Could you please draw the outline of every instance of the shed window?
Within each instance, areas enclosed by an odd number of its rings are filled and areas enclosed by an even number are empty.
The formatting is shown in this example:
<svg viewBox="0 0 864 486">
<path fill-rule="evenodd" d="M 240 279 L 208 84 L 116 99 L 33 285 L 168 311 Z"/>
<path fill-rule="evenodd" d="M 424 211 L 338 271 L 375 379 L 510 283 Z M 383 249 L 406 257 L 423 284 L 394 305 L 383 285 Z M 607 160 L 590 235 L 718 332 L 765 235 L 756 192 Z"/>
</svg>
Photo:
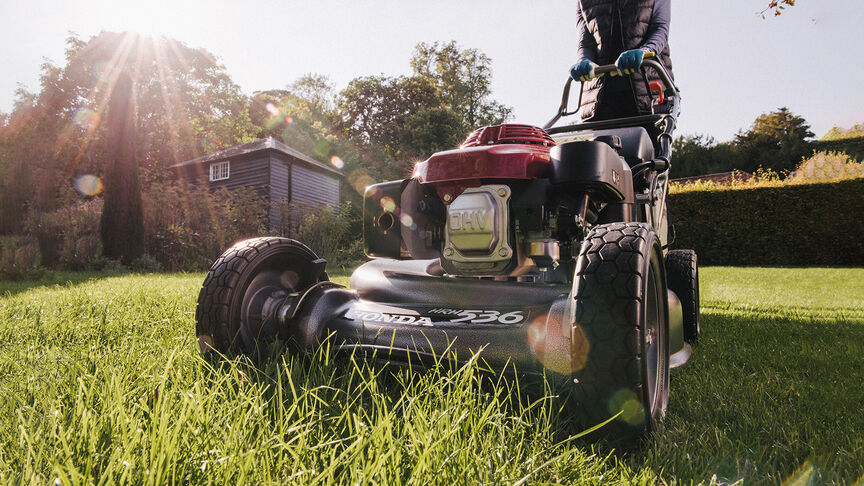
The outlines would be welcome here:
<svg viewBox="0 0 864 486">
<path fill-rule="evenodd" d="M 210 182 L 215 181 L 224 180 L 229 178 L 230 170 L 230 161 L 224 161 L 222 162 L 217 162 L 210 164 Z"/>
</svg>

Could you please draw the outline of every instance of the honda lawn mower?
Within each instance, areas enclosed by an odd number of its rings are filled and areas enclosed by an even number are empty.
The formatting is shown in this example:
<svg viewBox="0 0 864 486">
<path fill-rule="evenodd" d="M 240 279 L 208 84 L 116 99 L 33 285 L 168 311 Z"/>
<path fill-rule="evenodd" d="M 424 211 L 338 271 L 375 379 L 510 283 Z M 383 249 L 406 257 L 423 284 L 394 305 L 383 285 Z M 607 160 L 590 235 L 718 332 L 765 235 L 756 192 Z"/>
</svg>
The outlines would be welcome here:
<svg viewBox="0 0 864 486">
<path fill-rule="evenodd" d="M 579 423 L 594 425 L 614 417 L 611 429 L 635 437 L 654 429 L 664 415 L 669 395 L 669 369 L 686 363 L 699 332 L 698 262 L 692 250 L 670 250 L 666 206 L 672 137 L 679 111 L 679 91 L 660 62 L 646 58 L 642 67 L 654 69 L 662 82 L 651 82 L 650 90 L 666 113 L 554 127 L 568 113 L 569 78 L 556 116 L 544 128 L 511 124 L 476 129 L 458 149 L 437 153 L 416 165 L 411 178 L 372 185 L 365 189 L 363 212 L 364 247 L 371 260 L 353 271 L 348 290 L 329 281 L 324 261 L 299 241 L 273 236 L 237 242 L 212 265 L 199 295 L 195 329 L 202 351 L 250 353 L 275 340 L 296 342 L 302 349 L 313 349 L 329 338 L 338 349 L 368 352 L 377 359 L 423 366 L 439 362 L 441 356 L 461 362 L 477 357 L 490 366 L 514 366 L 518 371 L 562 378 L 571 393 L 567 409 Z M 597 76 L 610 75 L 617 69 L 613 65 L 596 68 Z"/>
</svg>

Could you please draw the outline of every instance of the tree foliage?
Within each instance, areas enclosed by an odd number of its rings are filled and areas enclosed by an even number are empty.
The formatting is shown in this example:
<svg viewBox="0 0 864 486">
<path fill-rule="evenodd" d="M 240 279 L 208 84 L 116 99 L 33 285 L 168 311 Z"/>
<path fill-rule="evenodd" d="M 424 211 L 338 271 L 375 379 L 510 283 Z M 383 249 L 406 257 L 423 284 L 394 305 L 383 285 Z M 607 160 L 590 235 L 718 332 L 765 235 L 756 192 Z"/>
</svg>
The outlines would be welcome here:
<svg viewBox="0 0 864 486">
<path fill-rule="evenodd" d="M 482 126 L 501 123 L 510 117 L 512 109 L 492 99 L 491 86 L 491 59 L 479 49 L 461 49 L 455 41 L 444 44 L 435 43 L 429 44 L 423 43 L 417 44 L 411 63 L 415 75 L 433 81 L 437 87 L 444 103 L 459 116 L 466 131 Z"/>
<path fill-rule="evenodd" d="M 365 147 L 378 147 L 391 162 L 386 169 L 390 177 L 406 176 L 415 161 L 426 157 L 436 151 L 454 148 L 470 131 L 479 126 L 503 123 L 510 115 L 511 109 L 491 99 L 491 60 L 477 49 L 461 49 L 454 41 L 446 44 L 418 44 L 411 61 L 413 75 L 397 77 L 375 76 L 356 78 L 339 94 L 336 106 L 341 128 L 349 139 Z"/>
<path fill-rule="evenodd" d="M 730 143 L 717 143 L 711 135 L 697 134 L 695 135 L 684 135 L 676 137 L 673 143 L 673 154 L 671 176 L 675 178 L 688 177 L 713 173 L 733 171 L 737 165 L 738 154 Z"/>
<path fill-rule="evenodd" d="M 855 139 L 864 137 L 864 123 L 860 123 L 855 125 L 848 129 L 845 129 L 838 126 L 833 127 L 819 140 L 824 141 L 842 140 L 851 139 Z"/>
<path fill-rule="evenodd" d="M 761 14 L 764 19 L 767 14 L 772 14 L 775 16 L 780 16 L 787 6 L 795 6 L 795 0 L 771 0 L 766 7 L 762 10 Z"/>
<path fill-rule="evenodd" d="M 103 32 L 87 41 L 73 35 L 68 38 L 64 66 L 43 63 L 39 92 L 34 94 L 22 89 L 17 93 L 15 106 L 0 129 L 0 193 L 7 195 L 0 204 L 0 232 L 15 231 L 15 218 L 28 209 L 46 211 L 67 203 L 71 198 L 80 197 L 73 189 L 74 179 L 82 174 L 106 175 L 105 156 L 113 135 L 104 124 L 110 94 L 120 76 L 126 73 L 134 85 L 135 126 L 134 133 L 137 160 L 146 179 L 163 178 L 167 165 L 250 140 L 253 129 L 248 113 L 248 100 L 212 55 L 203 49 L 194 49 L 172 39 L 155 39 L 127 33 Z"/>
<path fill-rule="evenodd" d="M 783 107 L 771 113 L 760 115 L 755 121 L 751 128 L 745 131 L 741 131 L 736 135 L 733 143 L 741 156 L 738 169 L 752 171 L 761 166 L 778 172 L 794 170 L 804 157 L 809 156 L 813 149 L 808 141 L 814 135 L 805 119 L 792 113 L 787 108 Z"/>
</svg>

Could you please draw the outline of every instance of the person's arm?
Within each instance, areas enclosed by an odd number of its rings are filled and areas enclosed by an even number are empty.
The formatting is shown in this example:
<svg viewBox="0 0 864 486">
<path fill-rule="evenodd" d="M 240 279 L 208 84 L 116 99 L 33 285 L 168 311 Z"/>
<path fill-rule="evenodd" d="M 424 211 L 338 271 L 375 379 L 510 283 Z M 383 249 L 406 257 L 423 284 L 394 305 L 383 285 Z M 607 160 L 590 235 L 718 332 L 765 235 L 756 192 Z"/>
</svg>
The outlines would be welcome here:
<svg viewBox="0 0 864 486">
<path fill-rule="evenodd" d="M 655 0 L 654 7 L 648 29 L 648 37 L 643 43 L 642 48 L 647 49 L 656 54 L 660 54 L 666 46 L 668 42 L 669 31 L 671 19 L 671 0 Z"/>
<path fill-rule="evenodd" d="M 576 24 L 577 36 L 577 63 L 584 60 L 595 62 L 598 54 L 596 42 L 592 34 L 588 31 L 587 26 L 581 7 L 577 1 L 577 20 Z"/>
</svg>

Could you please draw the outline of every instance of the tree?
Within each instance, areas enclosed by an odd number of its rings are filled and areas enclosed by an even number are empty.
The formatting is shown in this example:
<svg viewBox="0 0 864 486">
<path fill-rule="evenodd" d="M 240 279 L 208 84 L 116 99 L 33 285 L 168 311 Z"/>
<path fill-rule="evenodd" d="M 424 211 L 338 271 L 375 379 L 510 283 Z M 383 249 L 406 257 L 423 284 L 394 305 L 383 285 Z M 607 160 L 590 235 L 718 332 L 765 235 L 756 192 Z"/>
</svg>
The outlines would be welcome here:
<svg viewBox="0 0 864 486">
<path fill-rule="evenodd" d="M 740 154 L 740 169 L 750 171 L 756 170 L 760 166 L 780 172 L 794 170 L 804 157 L 808 156 L 812 150 L 811 146 L 807 139 L 815 137 L 805 119 L 790 112 L 787 108 L 783 107 L 773 112 L 759 116 L 749 130 L 740 132 L 735 137 L 733 144 Z"/>
<path fill-rule="evenodd" d="M 70 203 L 71 198 L 82 197 L 72 189 L 72 181 L 81 174 L 105 175 L 104 162 L 110 136 L 104 122 L 110 94 L 122 73 L 129 74 L 134 88 L 136 155 L 145 181 L 167 177 L 164 168 L 174 163 L 250 140 L 254 131 L 249 115 L 248 99 L 212 55 L 205 50 L 191 48 L 173 39 L 144 37 L 129 33 L 103 32 L 85 42 L 72 34 L 67 40 L 65 65 L 58 66 L 48 62 L 42 65 L 41 88 L 37 95 L 20 90 L 18 100 L 4 127 L 0 147 L 0 174 L 17 173 L 22 165 L 34 183 L 22 185 L 6 176 L 0 183 L 0 193 L 16 192 L 14 205 L 0 204 L 0 231 L 17 231 L 3 222 L 19 219 L 21 212 L 29 208 L 42 212 Z"/>
<path fill-rule="evenodd" d="M 111 134 L 105 161 L 106 170 L 104 203 L 100 228 L 104 256 L 121 261 L 127 265 L 144 254 L 143 214 L 136 148 L 136 127 L 134 97 L 131 77 L 126 73 L 121 73 L 113 87 L 108 106 L 106 125 Z"/>
<path fill-rule="evenodd" d="M 439 90 L 444 103 L 460 117 L 463 123 L 463 129 L 467 132 L 481 126 L 500 124 L 507 120 L 513 110 L 491 99 L 491 59 L 478 49 L 461 49 L 455 41 L 444 44 L 435 43 L 429 44 L 423 43 L 417 44 L 411 63 L 415 76 L 433 80 Z"/>
<path fill-rule="evenodd" d="M 860 138 L 864 137 L 864 123 L 853 125 L 849 130 L 836 126 L 832 127 L 821 139 L 821 141 L 827 141 Z"/>
<path fill-rule="evenodd" d="M 447 44 L 418 44 L 411 62 L 414 75 L 397 77 L 373 76 L 354 79 L 338 96 L 336 106 L 339 132 L 366 150 L 380 149 L 387 159 L 381 166 L 383 172 L 391 177 L 402 177 L 410 173 L 413 163 L 437 151 L 455 148 L 468 133 L 479 126 L 503 123 L 509 116 L 510 109 L 491 99 L 491 60 L 477 49 L 461 50 L 454 41 Z"/>
<path fill-rule="evenodd" d="M 671 170 L 672 177 L 678 178 L 730 171 L 737 167 L 737 154 L 729 143 L 717 143 L 710 135 L 697 134 L 677 136 L 673 143 L 673 154 Z"/>
<path fill-rule="evenodd" d="M 408 120 L 422 110 L 431 109 L 442 105 L 436 87 L 429 79 L 416 76 L 391 78 L 380 76 L 372 76 L 353 79 L 347 88 L 340 93 L 338 105 L 346 135 L 365 144 L 379 145 L 392 157 L 397 157 L 402 148 L 401 137 Z"/>
</svg>

